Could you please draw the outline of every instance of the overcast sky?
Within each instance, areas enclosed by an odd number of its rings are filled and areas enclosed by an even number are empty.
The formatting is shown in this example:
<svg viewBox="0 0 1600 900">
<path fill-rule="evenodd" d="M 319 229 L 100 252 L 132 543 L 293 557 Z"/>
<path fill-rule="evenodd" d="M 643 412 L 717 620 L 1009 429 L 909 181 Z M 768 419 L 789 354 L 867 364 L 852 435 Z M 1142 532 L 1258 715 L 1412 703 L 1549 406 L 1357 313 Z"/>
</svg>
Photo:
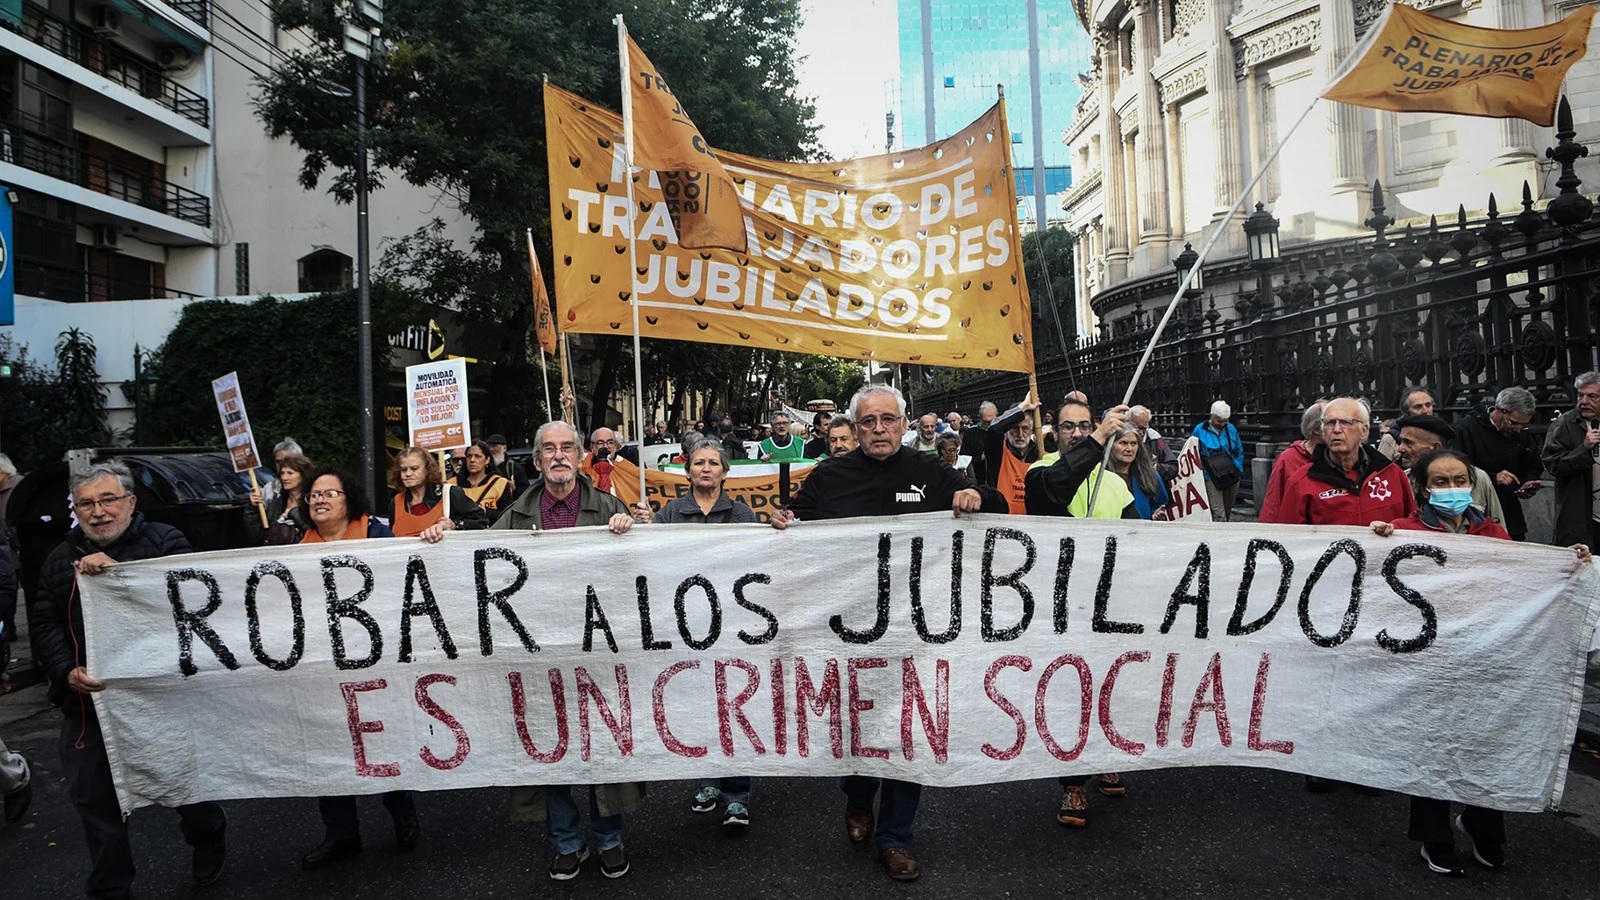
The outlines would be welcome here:
<svg viewBox="0 0 1600 900">
<path fill-rule="evenodd" d="M 799 94 L 815 99 L 820 141 L 829 158 L 844 159 L 884 153 L 887 91 L 898 70 L 896 0 L 801 0 L 804 22 L 797 39 Z"/>
</svg>

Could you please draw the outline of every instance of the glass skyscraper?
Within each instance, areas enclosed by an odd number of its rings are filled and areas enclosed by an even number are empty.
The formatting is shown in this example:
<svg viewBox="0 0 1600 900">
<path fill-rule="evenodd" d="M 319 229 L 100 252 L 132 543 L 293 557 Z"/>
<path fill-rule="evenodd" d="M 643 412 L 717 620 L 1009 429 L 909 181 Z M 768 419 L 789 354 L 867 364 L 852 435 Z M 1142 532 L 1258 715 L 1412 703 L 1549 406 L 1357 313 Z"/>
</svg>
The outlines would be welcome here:
<svg viewBox="0 0 1600 900">
<path fill-rule="evenodd" d="M 1061 220 L 1060 199 L 1071 183 L 1069 152 L 1062 139 L 1082 90 L 1077 75 L 1090 71 L 1090 40 L 1074 18 L 1070 4 L 1059 0 L 1035 0 L 1042 119 L 1037 144 L 1032 110 L 1028 0 L 899 0 L 898 35 L 900 64 L 895 129 L 898 147 L 915 147 L 946 137 L 978 117 L 997 100 L 997 86 L 1005 85 L 1021 220 L 1036 223 L 1035 163 L 1041 164 L 1046 196 L 1044 221 Z M 927 99 L 932 96 L 932 124 L 929 128 Z"/>
</svg>

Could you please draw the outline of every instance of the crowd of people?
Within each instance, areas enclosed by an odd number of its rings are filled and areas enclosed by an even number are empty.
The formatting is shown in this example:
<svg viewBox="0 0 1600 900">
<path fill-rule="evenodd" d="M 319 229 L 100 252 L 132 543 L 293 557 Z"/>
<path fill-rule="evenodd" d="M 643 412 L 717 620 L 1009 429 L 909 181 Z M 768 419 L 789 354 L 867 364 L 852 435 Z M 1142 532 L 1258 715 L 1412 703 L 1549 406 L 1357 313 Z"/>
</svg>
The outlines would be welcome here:
<svg viewBox="0 0 1600 900">
<path fill-rule="evenodd" d="M 935 511 L 1148 520 L 1167 505 L 1180 447 L 1153 428 L 1150 408 L 1118 405 L 1095 414 L 1088 398 L 1076 390 L 1048 411 L 1031 395 L 1005 410 L 984 402 L 973 420 L 958 412 L 908 419 L 905 399 L 895 388 L 871 383 L 855 394 L 844 414 L 817 413 L 809 425 L 775 414 L 757 455 L 769 461 L 823 459 L 769 524 L 782 531 L 796 522 Z M 1452 424 L 1442 418 L 1431 392 L 1411 387 L 1400 395 L 1396 419 L 1378 423 L 1367 400 L 1346 396 L 1315 400 L 1302 412 L 1301 437 L 1275 458 L 1266 483 L 1252 485 L 1258 519 L 1276 525 L 1358 525 L 1382 536 L 1414 529 L 1514 541 L 1529 537 L 1521 502 L 1539 490 L 1546 470 L 1556 483 L 1554 540 L 1584 558 L 1600 536 L 1600 371 L 1575 379 L 1576 405 L 1552 422 L 1541 446 L 1527 432 L 1535 407 L 1528 391 L 1510 386 Z M 258 541 L 269 546 L 381 537 L 438 542 L 451 530 L 604 527 L 620 535 L 639 525 L 755 523 L 753 510 L 723 489 L 734 460 L 745 454 L 728 417 L 708 416 L 677 437 L 658 421 L 643 436 L 644 446 L 678 442 L 690 490 L 659 508 L 626 505 L 611 492 L 609 461 L 626 451 L 610 427 L 586 435 L 567 421 L 546 422 L 535 434 L 527 473 L 509 457 L 503 434 L 470 445 L 444 467 L 434 454 L 409 446 L 393 457 L 390 501 L 367 497 L 358 477 L 313 463 L 293 439 L 273 447 L 277 480 L 251 495 L 268 513 Z M 67 789 L 83 823 L 92 859 L 87 888 L 91 896 L 128 897 L 135 874 L 127 826 L 118 809 L 100 728 L 87 697 L 105 687 L 88 673 L 76 584 L 115 563 L 187 552 L 183 533 L 143 518 L 129 469 L 114 460 L 75 473 L 69 486 L 78 524 L 44 564 L 34 632 L 37 653 L 48 671 L 51 699 L 63 709 L 60 750 Z M 578 876 L 592 852 L 606 878 L 629 872 L 623 819 L 644 801 L 643 783 L 587 785 L 588 833 L 572 785 L 537 785 L 511 789 L 513 819 L 544 822 L 553 856 L 548 875 L 561 882 Z M 921 784 L 849 775 L 841 780 L 846 839 L 873 845 L 890 879 L 913 880 L 921 873 L 912 840 Z M 1433 872 L 1461 874 L 1452 829 L 1465 836 L 1472 858 L 1487 868 L 1503 863 L 1504 826 L 1499 812 L 1470 808 L 1452 820 L 1448 802 L 1414 797 L 1409 832 Z M 1246 474 L 1246 450 L 1228 403 L 1219 399 L 1193 428 L 1214 520 L 1232 520 Z M 216 802 L 178 808 L 197 884 L 214 882 L 225 864 L 227 816 Z M 330 865 L 363 852 L 354 797 L 319 797 L 324 838 L 300 860 L 308 870 Z M 721 812 L 723 825 L 736 830 L 751 825 L 751 778 L 731 775 L 698 784 L 688 804 L 695 813 Z M 1125 796 L 1129 786 L 1117 772 L 1064 774 L 1056 820 L 1077 829 L 1090 822 L 1090 787 L 1103 796 Z M 29 798 L 27 761 L 0 745 L 0 786 L 7 822 L 20 820 Z M 423 826 L 411 791 L 392 791 L 382 797 L 401 851 L 418 845 Z M 1310 792 L 1333 790 L 1337 783 L 1307 776 Z M 0 590 L 10 561 L 0 556 Z"/>
</svg>

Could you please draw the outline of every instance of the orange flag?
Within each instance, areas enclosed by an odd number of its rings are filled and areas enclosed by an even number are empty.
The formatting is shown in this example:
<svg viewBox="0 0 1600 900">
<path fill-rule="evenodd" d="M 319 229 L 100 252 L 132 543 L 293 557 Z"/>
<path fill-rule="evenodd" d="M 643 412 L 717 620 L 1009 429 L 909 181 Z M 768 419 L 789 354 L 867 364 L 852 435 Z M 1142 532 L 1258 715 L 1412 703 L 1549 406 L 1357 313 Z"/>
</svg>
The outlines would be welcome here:
<svg viewBox="0 0 1600 900">
<path fill-rule="evenodd" d="M 537 340 L 544 352 L 553 356 L 557 354 L 557 336 L 549 298 L 542 275 L 542 270 L 536 254 L 531 229 L 527 229 L 527 236 L 530 265 Z"/>
<path fill-rule="evenodd" d="M 1567 69 L 1584 56 L 1595 9 L 1586 5 L 1559 22 L 1534 28 L 1509 30 L 1481 28 L 1444 19 L 1395 3 L 1374 26 L 1379 31 L 1362 58 L 1322 95 L 1328 99 L 1380 110 L 1438 112 L 1501 118 L 1522 118 L 1544 127 L 1552 124 Z"/>
<path fill-rule="evenodd" d="M 748 246 L 743 214 L 734 182 L 671 91 L 665 79 L 629 35 L 627 39 L 630 95 L 624 102 L 631 103 L 633 155 L 636 165 L 656 173 L 681 247 L 692 249 L 721 248 L 743 253 Z"/>
</svg>

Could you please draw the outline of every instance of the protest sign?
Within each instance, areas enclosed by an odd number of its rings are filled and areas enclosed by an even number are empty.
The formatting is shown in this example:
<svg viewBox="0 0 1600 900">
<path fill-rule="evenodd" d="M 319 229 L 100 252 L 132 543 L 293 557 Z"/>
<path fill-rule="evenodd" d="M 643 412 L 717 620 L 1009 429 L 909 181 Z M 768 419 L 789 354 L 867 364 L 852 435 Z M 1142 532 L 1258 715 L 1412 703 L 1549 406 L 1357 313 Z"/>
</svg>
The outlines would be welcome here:
<svg viewBox="0 0 1600 900">
<path fill-rule="evenodd" d="M 236 372 L 231 372 L 212 381 L 219 416 L 225 433 L 225 439 L 235 472 L 252 471 L 261 465 L 260 458 L 247 415 Z"/>
<path fill-rule="evenodd" d="M 1199 520 L 1210 520 L 1211 515 L 1204 477 L 1204 470 L 1198 437 L 1191 435 L 1185 442 L 1177 460 L 1177 475 L 1169 487 L 1169 504 L 1153 513 L 1152 519 L 1172 522 L 1195 516 Z"/>
<path fill-rule="evenodd" d="M 406 367 L 406 392 L 410 445 L 432 452 L 463 448 L 471 443 L 466 367 L 466 361 L 458 357 Z"/>
<path fill-rule="evenodd" d="M 782 507 L 778 464 L 768 463 L 732 466 L 723 486 L 728 494 L 750 506 L 760 522 L 768 522 L 772 512 Z M 658 510 L 666 503 L 691 491 L 691 484 L 687 475 L 682 469 L 645 468 L 646 496 L 653 509 Z M 613 490 L 617 497 L 630 506 L 639 501 L 638 474 L 635 467 L 625 459 L 617 458 L 614 462 Z M 789 498 L 797 493 L 815 463 L 809 461 L 789 464 Z"/>
<path fill-rule="evenodd" d="M 545 105 L 556 285 L 562 332 L 617 334 L 631 330 L 631 303 L 638 292 L 642 337 L 708 342 L 838 357 L 1008 371 L 1032 371 L 1034 351 L 1006 135 L 999 105 L 954 136 L 927 147 L 843 162 L 789 164 L 715 150 L 738 185 L 748 246 L 744 252 L 681 248 L 658 172 L 635 173 L 638 267 L 629 264 L 629 212 L 620 116 L 575 95 L 546 84 Z"/>
<path fill-rule="evenodd" d="M 1381 539 L 1362 529 L 937 515 L 802 523 L 782 532 L 758 526 L 640 526 L 621 536 L 596 528 L 533 532 L 450 532 L 439 545 L 399 538 L 207 553 L 128 563 L 80 580 L 90 674 L 108 685 L 94 700 L 123 809 L 210 799 L 352 794 L 497 785 L 599 783 L 731 775 L 822 777 L 856 772 L 942 786 L 1184 766 L 1243 765 L 1310 774 L 1512 811 L 1538 811 L 1560 799 L 1581 702 L 1586 651 L 1600 611 L 1600 572 L 1564 549 L 1410 531 Z"/>
</svg>

